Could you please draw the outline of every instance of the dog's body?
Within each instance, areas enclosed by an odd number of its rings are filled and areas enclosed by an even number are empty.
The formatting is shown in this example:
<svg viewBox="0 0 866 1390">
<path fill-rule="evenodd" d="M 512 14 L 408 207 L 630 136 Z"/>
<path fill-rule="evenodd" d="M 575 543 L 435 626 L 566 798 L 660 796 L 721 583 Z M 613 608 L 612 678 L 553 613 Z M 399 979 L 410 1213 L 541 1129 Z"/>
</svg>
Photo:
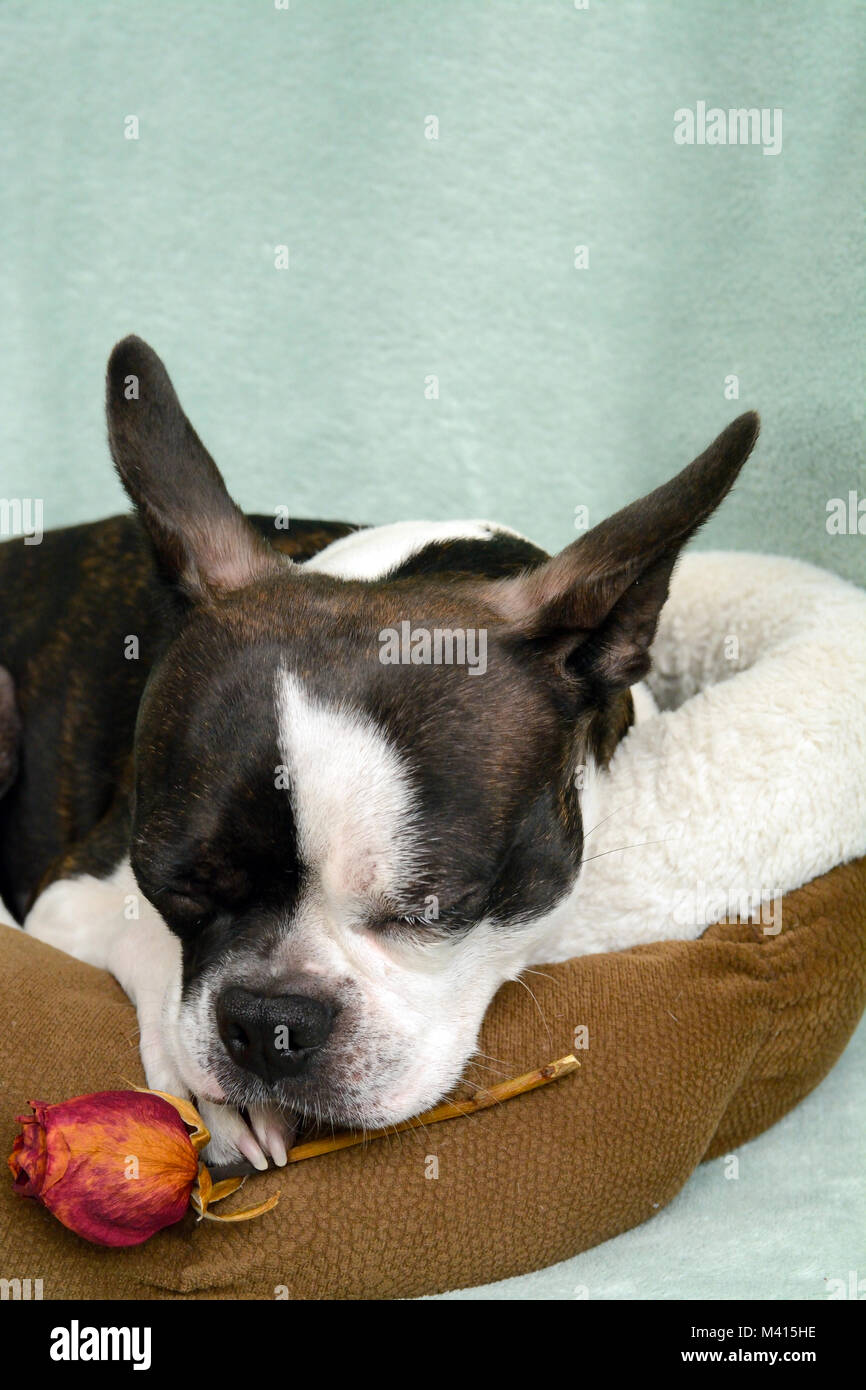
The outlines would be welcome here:
<svg viewBox="0 0 866 1390">
<path fill-rule="evenodd" d="M 351 1124 L 386 1125 L 429 1105 L 457 1080 L 475 1045 L 483 1012 L 499 985 L 544 958 L 554 930 L 559 947 L 605 767 L 634 718 L 634 698 L 678 551 L 727 492 L 755 441 L 756 417 L 742 417 L 678 479 L 595 529 L 554 559 L 515 533 L 483 523 L 409 524 L 359 531 L 340 523 L 296 523 L 285 531 L 239 513 L 182 412 L 159 360 L 137 339 L 118 345 L 109 367 L 108 406 L 111 451 L 140 515 L 47 534 L 40 547 L 0 546 L 0 659 L 14 678 L 22 727 L 19 772 L 0 805 L 0 891 L 31 932 L 114 973 L 138 1005 L 147 1078 L 158 1089 L 196 1094 L 215 1136 L 215 1158 L 284 1161 L 289 1111 Z M 473 668 L 453 634 L 484 634 L 485 662 Z M 396 632 L 410 635 L 395 663 L 383 658 L 383 639 Z M 451 634 L 443 664 L 432 664 L 430 634 Z"/>
</svg>

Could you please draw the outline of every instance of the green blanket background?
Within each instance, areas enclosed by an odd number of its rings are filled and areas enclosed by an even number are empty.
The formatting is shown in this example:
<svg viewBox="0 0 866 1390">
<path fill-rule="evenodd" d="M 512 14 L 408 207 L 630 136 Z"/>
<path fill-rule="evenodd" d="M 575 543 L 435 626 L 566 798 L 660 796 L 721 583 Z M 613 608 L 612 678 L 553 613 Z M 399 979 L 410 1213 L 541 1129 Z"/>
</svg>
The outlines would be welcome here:
<svg viewBox="0 0 866 1390">
<path fill-rule="evenodd" d="M 570 0 L 402 0 L 385 3 L 237 0 L 233 3 L 7 0 L 0 11 L 4 69 L 0 166 L 4 198 L 2 429 L 3 495 L 44 497 L 46 527 L 123 508 L 104 445 L 101 374 L 112 342 L 135 330 L 162 353 L 194 421 L 245 507 L 373 521 L 469 515 L 503 520 L 552 549 L 573 539 L 576 505 L 597 520 L 679 469 L 744 407 L 763 412 L 763 441 L 739 488 L 701 543 L 800 555 L 861 582 L 866 574 L 862 537 L 826 533 L 827 499 L 866 493 L 862 464 L 864 239 L 860 217 L 866 25 L 861 4 L 594 0 L 582 11 Z M 673 112 L 697 105 L 782 109 L 782 152 L 774 158 L 757 146 L 676 146 Z M 574 269 L 574 246 L 588 246 L 589 268 Z M 725 400 L 725 378 L 739 376 L 739 400 Z M 288 270 L 275 268 L 275 246 L 288 246 Z M 424 396 L 427 377 L 439 377 L 439 400 Z M 138 117 L 139 139 L 125 139 L 126 117 Z M 425 138 L 430 115 L 439 119 L 439 140 Z"/>
<path fill-rule="evenodd" d="M 104 362 L 115 339 L 134 330 L 163 355 L 191 417 L 245 508 L 369 521 L 474 515 L 505 521 L 553 550 L 573 539 L 576 506 L 596 521 L 677 471 L 743 408 L 762 411 L 763 437 L 734 494 L 697 544 L 795 554 L 862 583 L 866 577 L 866 535 L 827 532 L 829 499 L 866 501 L 863 450 L 864 239 L 861 218 L 866 30 L 862 3 L 597 0 L 436 0 L 293 0 L 282 10 L 271 0 L 7 1 L 0 8 L 3 369 L 0 378 L 3 498 L 43 498 L 45 527 L 95 518 L 127 505 L 110 469 L 102 410 Z M 824 1280 L 855 1267 L 864 1193 L 843 1178 L 862 1170 L 863 1106 L 852 1115 L 850 1066 L 758 1144 L 763 1159 L 734 1184 L 705 1173 L 652 1225 L 502 1296 L 545 1297 L 588 1282 L 593 1296 L 825 1297 Z M 698 105 L 782 111 L 782 148 L 675 144 L 674 112 Z M 767 1189 L 768 1170 L 799 1179 Z M 729 376 L 739 377 L 739 400 L 724 396 Z M 588 247 L 588 266 L 575 268 L 575 246 Z M 288 247 L 288 269 L 276 267 L 277 247 Z"/>
</svg>

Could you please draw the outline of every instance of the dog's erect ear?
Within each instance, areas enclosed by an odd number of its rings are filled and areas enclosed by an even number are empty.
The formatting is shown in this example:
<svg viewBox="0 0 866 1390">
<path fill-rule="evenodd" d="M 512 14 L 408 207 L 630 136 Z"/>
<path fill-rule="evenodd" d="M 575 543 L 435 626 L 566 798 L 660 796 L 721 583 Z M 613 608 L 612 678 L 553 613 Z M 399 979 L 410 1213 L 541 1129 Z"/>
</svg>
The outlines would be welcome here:
<svg viewBox="0 0 866 1390">
<path fill-rule="evenodd" d="M 286 561 L 255 530 L 230 497 L 218 469 L 188 421 L 161 360 L 143 340 L 131 335 L 115 345 L 107 367 L 106 403 L 110 448 L 118 473 L 149 534 L 164 573 L 194 598 L 236 590 L 267 574 L 286 569 Z"/>
<path fill-rule="evenodd" d="M 642 678 L 650 668 L 649 653 L 679 551 L 725 498 L 752 449 L 759 431 L 759 416 L 751 411 L 730 424 L 710 447 L 675 478 L 591 529 L 557 556 L 524 575 L 490 584 L 483 595 L 488 603 L 513 626 L 516 635 L 550 651 L 572 674 L 598 681 L 611 690 L 622 689 Z"/>
</svg>

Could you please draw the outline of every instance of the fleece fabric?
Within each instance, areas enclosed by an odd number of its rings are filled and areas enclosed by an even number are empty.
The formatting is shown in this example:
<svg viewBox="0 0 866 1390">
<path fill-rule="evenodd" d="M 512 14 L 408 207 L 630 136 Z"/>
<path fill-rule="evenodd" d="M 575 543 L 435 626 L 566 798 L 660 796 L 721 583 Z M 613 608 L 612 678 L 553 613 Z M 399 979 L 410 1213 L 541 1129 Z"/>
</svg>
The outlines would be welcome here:
<svg viewBox="0 0 866 1390">
<path fill-rule="evenodd" d="M 608 774 L 590 779 L 583 868 L 575 891 L 557 915 L 557 927 L 546 943 L 545 960 L 565 959 L 581 951 L 611 950 L 662 939 L 695 937 L 706 923 L 739 914 L 760 916 L 765 932 L 783 931 L 782 895 L 841 862 L 866 854 L 866 594 L 857 587 L 806 564 L 781 557 L 719 553 L 687 554 L 677 567 L 652 650 L 653 667 L 648 681 L 660 713 L 640 720 L 617 749 Z"/>
</svg>

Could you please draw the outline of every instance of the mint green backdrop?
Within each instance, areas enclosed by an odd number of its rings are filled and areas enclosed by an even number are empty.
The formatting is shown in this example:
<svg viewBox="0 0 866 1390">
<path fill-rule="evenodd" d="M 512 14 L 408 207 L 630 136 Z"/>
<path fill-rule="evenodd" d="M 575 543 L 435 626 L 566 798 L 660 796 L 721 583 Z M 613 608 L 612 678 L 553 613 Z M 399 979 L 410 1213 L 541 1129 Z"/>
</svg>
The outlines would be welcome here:
<svg viewBox="0 0 866 1390">
<path fill-rule="evenodd" d="M 8 0 L 0 7 L 3 235 L 0 264 L 2 496 L 44 498 L 46 527 L 99 517 L 126 505 L 109 467 L 102 414 L 102 371 L 113 341 L 135 330 L 163 354 L 190 415 L 246 508 L 374 521 L 464 515 L 502 519 L 553 549 L 573 539 L 575 506 L 597 520 L 678 470 L 744 407 L 763 412 L 763 437 L 738 489 L 698 543 L 794 554 L 864 582 L 866 536 L 827 534 L 827 500 L 866 492 L 863 464 L 863 231 L 860 219 L 866 26 L 862 3 L 594 0 L 582 11 L 570 0 L 293 1 L 282 11 L 270 0 Z M 590 1283 L 590 1296 L 824 1296 L 824 1277 L 847 1277 L 862 1200 L 845 1181 L 862 1167 L 863 1123 L 850 1114 L 853 1048 L 825 1089 L 758 1144 L 738 1183 L 707 1171 L 652 1225 L 518 1290 L 530 1298 Z M 768 157 L 760 147 L 674 144 L 674 111 L 697 104 L 782 110 L 782 153 Z M 739 377 L 739 401 L 725 400 L 725 379 Z M 575 246 L 588 247 L 589 266 L 575 269 Z M 288 247 L 288 269 L 275 267 L 278 246 Z M 813 1177 L 793 1182 L 801 1156 Z"/>
<path fill-rule="evenodd" d="M 755 462 L 701 543 L 795 553 L 862 581 L 866 573 L 864 538 L 826 533 L 827 499 L 866 491 L 860 446 L 863 421 L 863 230 L 856 212 L 861 185 L 866 25 L 858 3 L 619 2 L 418 0 L 384 3 L 242 0 L 6 2 L 1 8 L 4 246 L 1 271 L 4 367 L 0 380 L 3 496 L 44 496 L 46 526 L 96 517 L 125 505 L 109 469 L 102 418 L 102 372 L 111 343 L 130 330 L 149 339 L 166 360 L 189 411 L 244 506 L 369 520 L 474 515 L 504 520 L 552 549 L 573 538 L 575 505 L 596 520 L 677 470 L 743 407 L 758 407 L 765 427 Z M 676 146 L 673 111 L 697 103 L 782 109 L 783 151 L 775 158 L 752 146 Z M 574 246 L 589 247 L 589 268 L 574 269 Z M 728 375 L 739 376 L 740 401 L 723 396 Z M 275 269 L 275 246 L 288 246 L 289 269 Z M 125 139 L 126 117 L 138 117 L 139 139 Z M 439 400 L 424 396 L 428 376 L 439 377 Z M 429 115 L 439 119 L 439 140 L 425 138 Z"/>
</svg>

